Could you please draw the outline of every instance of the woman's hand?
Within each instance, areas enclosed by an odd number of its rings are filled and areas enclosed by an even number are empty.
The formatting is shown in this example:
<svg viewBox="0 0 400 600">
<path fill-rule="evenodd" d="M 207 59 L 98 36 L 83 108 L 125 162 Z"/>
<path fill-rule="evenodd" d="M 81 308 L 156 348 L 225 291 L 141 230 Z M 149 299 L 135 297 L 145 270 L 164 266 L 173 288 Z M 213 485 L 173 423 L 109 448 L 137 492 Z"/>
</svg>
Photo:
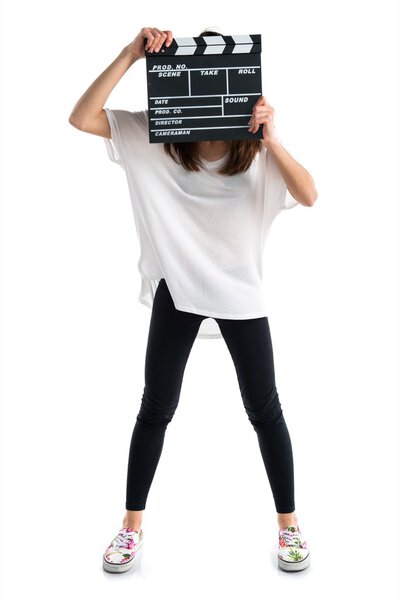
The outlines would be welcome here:
<svg viewBox="0 0 400 600">
<path fill-rule="evenodd" d="M 172 32 L 168 30 L 162 31 L 156 28 L 151 28 L 143 27 L 136 37 L 127 47 L 128 51 L 137 59 L 145 57 L 145 50 L 152 52 L 158 52 L 165 41 L 166 48 L 171 44 L 173 37 Z M 147 40 L 145 45 L 145 40 Z"/>
<path fill-rule="evenodd" d="M 272 141 L 277 140 L 277 137 L 275 133 L 274 114 L 274 109 L 267 101 L 264 96 L 261 96 L 254 105 L 251 118 L 248 123 L 249 125 L 248 131 L 255 133 L 258 131 L 260 125 L 263 124 L 263 136 L 262 143 L 265 145 Z"/>
</svg>

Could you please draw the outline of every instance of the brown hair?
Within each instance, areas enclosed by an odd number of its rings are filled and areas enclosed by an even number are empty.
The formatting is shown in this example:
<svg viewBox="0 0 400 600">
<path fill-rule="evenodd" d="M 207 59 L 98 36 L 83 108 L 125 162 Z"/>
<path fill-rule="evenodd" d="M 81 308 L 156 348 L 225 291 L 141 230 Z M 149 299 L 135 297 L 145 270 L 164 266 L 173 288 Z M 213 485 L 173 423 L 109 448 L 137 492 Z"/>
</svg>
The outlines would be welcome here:
<svg viewBox="0 0 400 600">
<path fill-rule="evenodd" d="M 244 139 L 240 140 L 228 140 L 228 155 L 226 161 L 218 171 L 220 174 L 231 175 L 247 171 L 255 157 L 262 147 L 262 143 L 260 139 L 251 140 Z M 164 143 L 164 150 L 177 164 L 181 164 L 186 170 L 193 171 L 200 171 L 202 166 L 201 157 L 199 154 L 197 142 L 172 142 L 168 143 Z M 199 34 L 199 37 L 213 35 L 223 35 L 216 31 L 205 30 Z"/>
</svg>

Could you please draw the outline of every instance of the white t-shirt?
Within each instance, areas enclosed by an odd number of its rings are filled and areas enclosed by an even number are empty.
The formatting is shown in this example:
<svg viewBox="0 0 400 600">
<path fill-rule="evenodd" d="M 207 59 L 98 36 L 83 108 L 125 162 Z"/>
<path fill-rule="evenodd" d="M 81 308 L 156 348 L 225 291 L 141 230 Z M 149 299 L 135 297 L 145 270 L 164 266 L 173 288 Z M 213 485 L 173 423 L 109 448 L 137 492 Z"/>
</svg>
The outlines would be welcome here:
<svg viewBox="0 0 400 600">
<path fill-rule="evenodd" d="M 225 160 L 225 156 L 215 161 L 203 160 L 204 168 L 199 171 L 188 171 L 166 154 L 163 143 L 150 143 L 148 131 L 148 111 L 113 110 L 105 108 L 111 131 L 111 139 L 104 138 L 109 158 L 121 166 L 126 174 L 140 248 L 138 267 L 142 279 L 138 300 L 150 308 L 160 279 L 165 278 L 176 309 L 206 316 L 201 325 L 197 337 L 202 338 L 222 338 L 218 324 L 212 317 L 231 319 L 246 319 L 267 316 L 267 308 L 262 285 L 264 245 L 272 222 L 280 211 L 300 204 L 287 192 L 286 182 L 264 146 L 247 171 L 234 175 L 222 175 L 217 172 Z"/>
</svg>

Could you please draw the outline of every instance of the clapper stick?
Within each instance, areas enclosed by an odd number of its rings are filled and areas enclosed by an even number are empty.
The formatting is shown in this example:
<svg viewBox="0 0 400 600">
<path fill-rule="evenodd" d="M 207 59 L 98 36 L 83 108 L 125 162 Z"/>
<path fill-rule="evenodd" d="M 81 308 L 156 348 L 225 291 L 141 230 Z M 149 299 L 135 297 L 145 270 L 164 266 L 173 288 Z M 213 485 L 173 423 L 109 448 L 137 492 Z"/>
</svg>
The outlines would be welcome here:
<svg viewBox="0 0 400 600">
<path fill-rule="evenodd" d="M 173 39 L 169 47 L 163 45 L 157 53 L 145 52 L 146 60 L 148 95 L 149 143 L 155 143 L 215 140 L 262 139 L 262 125 L 255 134 L 248 131 L 248 123 L 254 104 L 262 94 L 261 73 L 261 34 L 252 35 L 183 37 Z"/>
</svg>

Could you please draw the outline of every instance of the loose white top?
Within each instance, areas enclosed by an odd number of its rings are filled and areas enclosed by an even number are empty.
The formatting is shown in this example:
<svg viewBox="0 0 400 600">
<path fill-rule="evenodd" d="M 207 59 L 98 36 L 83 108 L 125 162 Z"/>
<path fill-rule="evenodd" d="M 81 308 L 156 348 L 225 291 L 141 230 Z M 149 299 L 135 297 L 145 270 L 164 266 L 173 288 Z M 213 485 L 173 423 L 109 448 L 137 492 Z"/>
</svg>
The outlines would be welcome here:
<svg viewBox="0 0 400 600">
<path fill-rule="evenodd" d="M 206 316 L 197 334 L 198 338 L 222 338 L 218 324 L 212 317 L 231 319 L 246 319 L 267 316 L 266 300 L 262 286 L 264 245 L 272 222 L 280 211 L 300 204 L 288 193 L 285 181 L 267 149 L 263 147 L 247 171 L 234 175 L 222 175 L 217 172 L 227 157 L 212 161 L 202 160 L 205 168 L 198 171 L 188 171 L 166 154 L 163 143 L 150 143 L 148 131 L 148 111 L 113 110 L 105 108 L 111 131 L 111 139 L 104 138 L 109 158 L 121 166 L 126 174 L 140 248 L 138 267 L 142 279 L 138 300 L 150 308 L 160 279 L 165 278 L 176 309 Z"/>
</svg>

